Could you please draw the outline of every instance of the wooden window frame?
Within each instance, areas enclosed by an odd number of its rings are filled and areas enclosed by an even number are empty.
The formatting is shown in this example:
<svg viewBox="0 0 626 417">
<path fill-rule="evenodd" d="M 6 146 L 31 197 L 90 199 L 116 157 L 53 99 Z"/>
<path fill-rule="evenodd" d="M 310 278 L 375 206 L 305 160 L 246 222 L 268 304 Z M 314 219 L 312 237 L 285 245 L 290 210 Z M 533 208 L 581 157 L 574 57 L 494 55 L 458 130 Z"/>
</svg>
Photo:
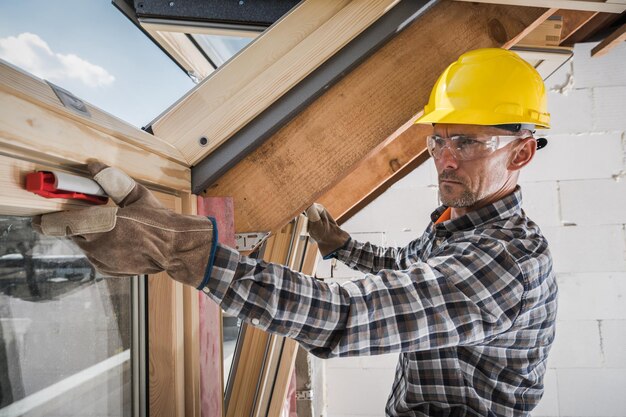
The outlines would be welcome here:
<svg viewBox="0 0 626 417">
<path fill-rule="evenodd" d="M 167 207 L 178 212 L 193 212 L 193 199 L 190 193 L 190 169 L 181 154 L 168 144 L 86 103 L 90 116 L 85 116 L 64 107 L 48 84 L 5 63 L 0 61 L 0 104 L 3 108 L 0 123 L 0 215 L 26 216 L 87 207 L 85 203 L 64 199 L 47 199 L 26 191 L 24 187 L 26 174 L 38 170 L 53 170 L 88 176 L 85 164 L 94 158 L 124 170 L 151 189 L 159 200 Z M 148 383 L 150 416 L 185 416 L 186 402 L 197 402 L 199 398 L 185 398 L 185 359 L 191 359 L 180 346 L 189 346 L 193 336 L 184 334 L 185 320 L 194 306 L 184 301 L 190 292 L 197 292 L 171 279 L 164 279 L 163 274 L 148 276 L 148 333 L 150 337 L 148 351 Z M 187 321 L 195 320 L 192 313 Z"/>
</svg>

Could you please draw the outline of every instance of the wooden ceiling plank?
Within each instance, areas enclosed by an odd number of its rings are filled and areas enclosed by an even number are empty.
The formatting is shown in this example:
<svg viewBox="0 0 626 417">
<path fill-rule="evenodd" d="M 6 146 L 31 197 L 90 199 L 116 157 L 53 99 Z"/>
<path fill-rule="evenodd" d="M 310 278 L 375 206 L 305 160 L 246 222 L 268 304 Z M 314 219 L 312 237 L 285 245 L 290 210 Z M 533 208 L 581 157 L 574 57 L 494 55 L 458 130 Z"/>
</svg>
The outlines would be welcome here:
<svg viewBox="0 0 626 417">
<path fill-rule="evenodd" d="M 441 2 L 434 5 L 419 18 L 318 99 L 256 150 L 218 180 L 213 186 L 206 190 L 207 195 L 231 195 L 235 201 L 235 223 L 239 232 L 254 232 L 276 230 L 331 188 L 355 168 L 358 163 L 382 141 L 422 109 L 439 74 L 462 53 L 474 48 L 502 46 L 519 37 L 528 27 L 546 19 L 553 12 L 543 8 L 513 7 L 455 2 Z M 455 31 L 441 31 L 441 27 L 455 27 Z"/>
<path fill-rule="evenodd" d="M 591 53 L 592 57 L 597 57 L 602 56 L 606 54 L 613 48 L 622 42 L 626 40 L 626 24 L 623 24 L 592 49 Z"/>
<path fill-rule="evenodd" d="M 0 60 L 0 90 L 5 91 L 56 113 L 60 116 L 82 124 L 127 143 L 182 164 L 188 166 L 184 157 L 174 146 L 126 122 L 87 103 L 83 102 L 90 115 L 85 116 L 67 108 L 63 105 L 50 86 L 44 81 L 15 67 L 7 62 Z"/>
<path fill-rule="evenodd" d="M 621 13 L 626 11 L 626 4 L 622 3 L 596 1 L 574 0 L 457 0 L 455 1 L 482 3 L 498 4 L 516 6 L 544 7 L 575 10 L 590 11 L 613 13 Z"/>
</svg>

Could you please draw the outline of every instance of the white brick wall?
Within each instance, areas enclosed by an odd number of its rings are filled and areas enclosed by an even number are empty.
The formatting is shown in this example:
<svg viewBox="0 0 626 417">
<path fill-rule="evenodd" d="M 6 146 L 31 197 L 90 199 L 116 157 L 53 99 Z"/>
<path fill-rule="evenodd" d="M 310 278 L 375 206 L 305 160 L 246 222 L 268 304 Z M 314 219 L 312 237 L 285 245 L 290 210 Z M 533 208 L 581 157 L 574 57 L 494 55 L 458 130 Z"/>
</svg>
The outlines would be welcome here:
<svg viewBox="0 0 626 417">
<path fill-rule="evenodd" d="M 556 339 L 545 376 L 545 394 L 533 417 L 596 417 L 626 417 L 626 93 L 626 42 L 604 57 L 590 59 L 589 53 L 594 44 L 576 44 L 573 62 L 565 65 L 547 81 L 553 129 L 545 133 L 550 141 L 548 147 L 540 151 L 520 179 L 524 192 L 524 209 L 540 226 L 551 244 L 560 292 Z M 436 172 L 432 161 L 428 161 L 390 189 L 344 225 L 355 237 L 389 245 L 403 245 L 420 235 L 432 210 L 437 206 Z M 390 390 L 397 358 L 396 354 L 373 357 L 338 359 L 319 361 L 326 369 L 326 417 L 383 417 L 385 402 Z M 331 271 L 340 281 L 361 276 L 338 263 Z M 320 263 L 318 276 L 330 276 L 331 261 Z M 569 76 L 573 76 L 573 84 L 565 87 Z"/>
</svg>

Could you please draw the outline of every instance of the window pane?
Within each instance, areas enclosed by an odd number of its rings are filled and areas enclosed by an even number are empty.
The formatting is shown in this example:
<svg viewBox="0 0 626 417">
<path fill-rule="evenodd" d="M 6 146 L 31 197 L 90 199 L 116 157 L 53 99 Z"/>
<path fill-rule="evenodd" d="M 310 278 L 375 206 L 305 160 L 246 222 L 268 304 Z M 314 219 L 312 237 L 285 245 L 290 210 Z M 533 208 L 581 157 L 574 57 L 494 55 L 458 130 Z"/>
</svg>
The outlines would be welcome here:
<svg viewBox="0 0 626 417">
<path fill-rule="evenodd" d="M 224 373 L 224 390 L 226 391 L 232 366 L 236 346 L 242 322 L 237 317 L 228 315 L 227 313 L 223 312 L 222 319 L 223 317 L 223 357 L 224 367 L 223 365 Z"/>
<path fill-rule="evenodd" d="M 253 40 L 253 37 L 242 37 L 217 35 L 197 34 L 192 34 L 194 39 L 216 66 L 221 66 L 229 59 Z"/>
<path fill-rule="evenodd" d="M 0 416 L 56 415 L 71 416 L 130 416 L 132 412 L 131 351 L 132 322 L 131 297 L 132 279 L 104 277 L 95 272 L 82 253 L 70 240 L 44 237 L 34 232 L 28 218 L 0 216 Z"/>
</svg>

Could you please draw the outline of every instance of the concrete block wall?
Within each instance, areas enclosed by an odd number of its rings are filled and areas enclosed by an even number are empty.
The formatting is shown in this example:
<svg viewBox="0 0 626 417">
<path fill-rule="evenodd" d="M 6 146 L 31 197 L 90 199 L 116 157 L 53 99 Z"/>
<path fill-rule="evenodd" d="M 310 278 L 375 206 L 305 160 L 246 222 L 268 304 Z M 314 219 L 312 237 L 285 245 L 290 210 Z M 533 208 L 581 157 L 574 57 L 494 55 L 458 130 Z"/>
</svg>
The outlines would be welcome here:
<svg viewBox="0 0 626 417">
<path fill-rule="evenodd" d="M 626 69 L 626 42 L 604 57 L 590 58 L 591 44 L 576 44 L 573 58 L 547 80 L 553 129 L 545 133 L 549 140 L 549 146 L 538 152 L 534 161 L 521 175 L 525 209 L 528 215 L 539 224 L 551 244 L 560 292 L 557 332 L 545 379 L 545 393 L 541 403 L 532 415 L 536 417 L 626 417 Z M 379 197 L 344 225 L 355 238 L 385 245 L 403 245 L 420 235 L 427 224 L 431 212 L 438 204 L 436 171 L 430 159 Z M 315 359 L 315 365 L 324 368 L 325 382 L 323 417 L 384 417 L 384 408 L 392 383 L 398 354 L 380 356 L 324 360 Z M 340 282 L 363 276 L 338 263 L 321 261 L 318 268 L 318 277 L 329 277 Z"/>
</svg>

